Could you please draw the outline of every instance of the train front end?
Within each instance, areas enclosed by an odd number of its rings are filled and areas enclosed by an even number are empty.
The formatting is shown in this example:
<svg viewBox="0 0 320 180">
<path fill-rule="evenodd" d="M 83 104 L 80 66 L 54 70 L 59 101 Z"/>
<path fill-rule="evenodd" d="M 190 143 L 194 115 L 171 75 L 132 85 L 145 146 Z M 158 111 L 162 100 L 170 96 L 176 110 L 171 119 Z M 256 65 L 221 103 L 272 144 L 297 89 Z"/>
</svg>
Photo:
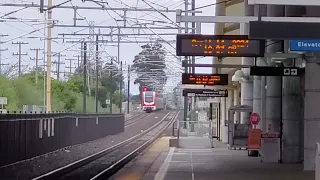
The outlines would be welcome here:
<svg viewBox="0 0 320 180">
<path fill-rule="evenodd" d="M 154 91 L 144 91 L 142 94 L 142 107 L 143 111 L 147 111 L 145 112 L 149 113 L 156 110 L 156 92 Z"/>
</svg>

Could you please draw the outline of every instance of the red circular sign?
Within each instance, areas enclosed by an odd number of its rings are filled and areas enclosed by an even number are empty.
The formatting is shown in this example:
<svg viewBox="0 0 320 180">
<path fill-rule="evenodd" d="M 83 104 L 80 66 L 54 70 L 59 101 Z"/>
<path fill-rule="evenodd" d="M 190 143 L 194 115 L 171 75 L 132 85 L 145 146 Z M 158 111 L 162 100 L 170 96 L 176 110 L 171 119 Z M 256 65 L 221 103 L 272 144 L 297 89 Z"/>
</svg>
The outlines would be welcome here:
<svg viewBox="0 0 320 180">
<path fill-rule="evenodd" d="M 250 117 L 250 121 L 252 125 L 256 125 L 259 124 L 260 120 L 260 117 L 258 113 L 251 113 Z"/>
</svg>

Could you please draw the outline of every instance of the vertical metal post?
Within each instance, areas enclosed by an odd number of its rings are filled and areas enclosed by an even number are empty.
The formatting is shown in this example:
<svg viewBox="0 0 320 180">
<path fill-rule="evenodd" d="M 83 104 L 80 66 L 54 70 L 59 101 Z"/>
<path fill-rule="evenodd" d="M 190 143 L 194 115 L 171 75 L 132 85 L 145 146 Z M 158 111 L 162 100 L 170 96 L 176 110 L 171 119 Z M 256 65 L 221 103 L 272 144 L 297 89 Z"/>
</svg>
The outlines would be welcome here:
<svg viewBox="0 0 320 180">
<path fill-rule="evenodd" d="M 38 66 L 38 61 L 39 57 L 38 59 L 38 53 L 39 49 L 36 49 L 36 60 L 35 58 L 36 62 L 36 66 L 35 79 L 35 83 L 38 84 L 38 68 L 37 70 Z"/>
<path fill-rule="evenodd" d="M 98 109 L 98 92 L 99 76 L 99 68 L 98 70 L 99 66 L 98 64 L 99 62 L 99 47 L 98 45 L 99 37 L 100 36 L 96 35 L 96 64 L 95 62 L 96 66 L 95 64 L 96 72 L 96 77 L 95 92 L 95 111 L 97 114 L 99 110 Z"/>
<path fill-rule="evenodd" d="M 123 82 L 122 71 L 122 61 L 120 59 L 120 34 L 121 32 L 119 27 L 118 29 L 118 37 L 117 41 L 118 39 L 117 46 L 117 59 L 119 63 L 120 61 L 120 83 L 119 87 L 120 85 L 119 90 L 119 100 L 120 104 L 119 106 L 120 110 L 120 113 L 122 113 L 122 82 L 123 84 L 122 80 Z"/>
<path fill-rule="evenodd" d="M 58 62 L 56 66 L 57 68 L 57 79 L 59 82 L 60 78 L 60 71 L 61 57 L 61 53 L 59 53 L 58 56 Z"/>
<path fill-rule="evenodd" d="M 48 0 L 48 8 L 50 8 L 48 11 L 48 20 L 47 37 L 47 87 L 46 92 L 47 90 L 46 97 L 46 106 L 47 112 L 50 112 L 51 110 L 51 44 L 52 46 L 51 41 L 52 22 L 53 24 L 52 17 L 52 0 Z"/>
<path fill-rule="evenodd" d="M 128 65 L 128 85 L 127 89 L 128 87 L 127 92 L 127 97 L 128 95 L 127 100 L 127 112 L 129 115 L 130 111 L 129 107 L 131 106 L 129 106 L 130 100 L 130 65 Z"/>
<path fill-rule="evenodd" d="M 183 128 L 187 128 L 187 123 L 186 123 L 188 111 L 188 98 L 186 95 L 184 98 L 184 121 L 183 119 L 184 123 Z M 185 0 L 185 16 L 188 16 L 188 0 Z M 183 32 L 188 33 L 188 22 L 184 22 L 185 24 L 185 31 Z M 186 56 L 185 55 L 184 59 L 188 64 L 188 57 Z M 184 73 L 188 73 L 188 67 L 185 67 L 184 71 L 186 72 Z"/>
<path fill-rule="evenodd" d="M 86 113 L 86 102 L 87 104 L 86 99 L 87 83 L 87 44 L 85 41 L 83 45 L 84 50 L 83 55 L 83 113 Z"/>
<path fill-rule="evenodd" d="M 18 69 L 18 76 L 21 76 L 21 43 L 19 43 L 19 56 Z"/>
<path fill-rule="evenodd" d="M 110 112 L 112 115 L 113 111 L 112 107 L 113 103 L 113 97 L 112 99 L 113 95 L 113 90 L 111 87 L 110 91 L 109 95 L 110 93 L 110 99 L 109 97 L 110 101 Z M 111 68 L 110 73 L 109 79 L 111 84 L 113 80 L 112 81 L 113 77 L 112 79 L 113 73 Z"/>
</svg>

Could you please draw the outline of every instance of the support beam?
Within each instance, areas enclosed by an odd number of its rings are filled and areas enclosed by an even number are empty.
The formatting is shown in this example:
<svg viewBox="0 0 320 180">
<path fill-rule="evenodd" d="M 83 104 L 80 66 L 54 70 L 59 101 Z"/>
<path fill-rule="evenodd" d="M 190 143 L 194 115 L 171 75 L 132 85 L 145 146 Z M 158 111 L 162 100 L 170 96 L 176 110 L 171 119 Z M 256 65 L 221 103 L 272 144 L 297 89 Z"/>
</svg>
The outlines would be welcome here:
<svg viewBox="0 0 320 180">
<path fill-rule="evenodd" d="M 258 17 L 252 16 L 193 16 L 195 17 L 189 16 L 177 16 L 177 22 L 192 22 L 211 23 L 248 23 L 251 21 L 258 21 Z M 307 17 L 309 18 L 301 17 L 261 17 L 262 22 L 263 21 L 278 22 L 296 22 L 315 23 L 320 23 L 320 18 L 318 17 Z"/>
<path fill-rule="evenodd" d="M 50 6 L 45 5 L 42 7 L 47 8 L 53 7 L 56 9 L 68 9 L 87 10 L 94 10 L 119 11 L 128 11 L 126 12 L 133 11 L 131 12 L 146 11 L 153 12 L 157 11 L 167 13 L 174 13 L 177 11 L 175 10 L 163 9 L 145 8 L 121 8 L 123 7 L 115 8 L 101 7 L 79 6 L 68 6 L 48 5 Z M 30 4 L 14 4 L 6 3 L 2 3 L 1 2 L 0 7 L 26 7 L 35 8 L 39 8 L 42 6 L 34 3 Z M 202 13 L 202 11 L 193 11 L 196 13 Z M 192 11 L 187 11 L 190 12 Z"/>
<path fill-rule="evenodd" d="M 174 26 L 170 27 L 166 26 L 160 27 L 156 26 L 158 27 L 142 26 L 143 25 L 139 26 L 138 27 L 138 23 L 137 26 L 108 26 L 98 25 L 94 25 L 94 28 L 98 28 L 103 29 L 108 28 L 108 29 L 112 28 L 114 29 L 118 28 L 123 29 L 179 29 L 179 27 L 172 27 Z M 86 25 L 77 25 L 75 26 L 70 24 L 62 25 L 55 24 L 54 26 L 53 24 L 53 27 L 57 27 L 70 28 L 90 28 L 90 26 Z"/>
<path fill-rule="evenodd" d="M 302 6 L 320 6 L 320 1 L 318 0 L 286 0 L 254 0 L 248 0 L 248 4 L 253 5 L 259 4 L 264 5 L 285 5 Z"/>
</svg>

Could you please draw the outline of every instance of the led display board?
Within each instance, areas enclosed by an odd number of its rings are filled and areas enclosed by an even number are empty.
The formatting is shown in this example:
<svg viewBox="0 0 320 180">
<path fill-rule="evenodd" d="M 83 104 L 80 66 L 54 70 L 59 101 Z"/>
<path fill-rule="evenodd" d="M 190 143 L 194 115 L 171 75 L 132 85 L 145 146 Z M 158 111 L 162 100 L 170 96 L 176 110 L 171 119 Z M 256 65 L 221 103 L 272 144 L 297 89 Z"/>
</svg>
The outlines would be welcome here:
<svg viewBox="0 0 320 180">
<path fill-rule="evenodd" d="M 228 74 L 204 74 L 186 73 L 182 73 L 182 84 L 186 84 L 201 85 L 228 85 Z"/>
<path fill-rule="evenodd" d="M 176 52 L 177 56 L 203 56 L 226 57 L 263 57 L 265 52 L 265 40 L 260 40 L 248 39 L 248 35 L 212 35 L 190 34 L 177 34 L 176 48 Z"/>
</svg>

